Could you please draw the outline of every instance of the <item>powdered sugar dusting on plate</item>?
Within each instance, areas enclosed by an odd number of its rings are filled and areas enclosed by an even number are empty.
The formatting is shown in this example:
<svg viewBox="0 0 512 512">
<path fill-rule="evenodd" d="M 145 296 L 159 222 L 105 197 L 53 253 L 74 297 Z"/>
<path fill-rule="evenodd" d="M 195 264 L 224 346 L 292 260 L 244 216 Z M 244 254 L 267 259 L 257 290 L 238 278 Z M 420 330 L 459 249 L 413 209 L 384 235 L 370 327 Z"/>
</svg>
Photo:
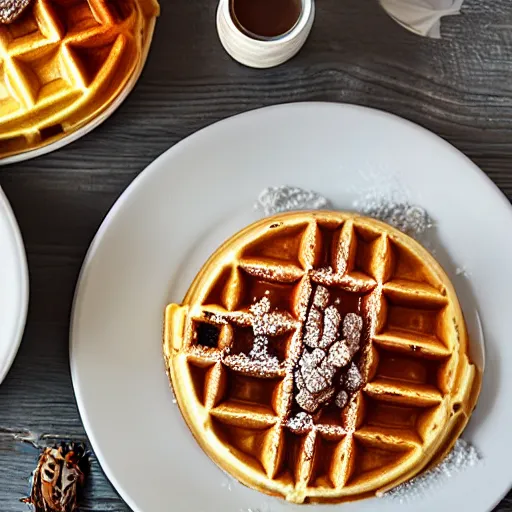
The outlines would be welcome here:
<svg viewBox="0 0 512 512">
<path fill-rule="evenodd" d="M 234 483 L 235 484 L 236 484 L 236 480 L 230 477 L 226 477 L 221 483 L 221 486 L 228 491 L 232 491 Z"/>
<path fill-rule="evenodd" d="M 456 268 L 456 274 L 457 276 L 461 276 L 465 278 L 469 278 L 471 276 L 471 272 L 467 269 L 465 265 L 463 265 L 461 266 Z"/>
<path fill-rule="evenodd" d="M 379 187 L 375 189 L 370 189 L 361 194 L 354 202 L 352 206 L 360 213 L 387 223 L 418 240 L 422 240 L 427 231 L 433 226 L 433 222 L 425 209 L 410 202 L 402 191 Z M 333 207 L 328 199 L 313 191 L 309 191 L 290 186 L 280 186 L 265 188 L 258 197 L 255 208 L 268 216 L 287 211 L 314 209 L 323 209 Z"/>
<path fill-rule="evenodd" d="M 268 216 L 283 212 L 296 210 L 323 209 L 331 207 L 329 200 L 315 192 L 302 189 L 297 187 L 287 186 L 280 186 L 278 187 L 270 187 L 263 190 L 259 196 L 255 205 L 256 209 L 261 211 Z"/>
<path fill-rule="evenodd" d="M 379 497 L 394 499 L 401 503 L 406 503 L 425 496 L 425 495 L 434 491 L 436 487 L 443 484 L 447 479 L 477 464 L 481 458 L 476 449 L 461 438 L 455 444 L 454 448 L 440 464 L 420 475 L 398 486 Z"/>
<path fill-rule="evenodd" d="M 271 512 L 270 504 L 269 506 L 266 502 L 263 505 L 257 508 L 246 508 L 240 509 L 240 511 L 238 512 Z"/>
<path fill-rule="evenodd" d="M 406 199 L 397 194 L 384 195 L 378 192 L 370 191 L 365 194 L 359 199 L 355 201 L 353 205 L 357 211 L 366 216 L 385 222 L 417 240 L 421 240 L 429 229 L 433 226 L 433 222 L 425 209 L 420 206 L 409 203 Z"/>
</svg>

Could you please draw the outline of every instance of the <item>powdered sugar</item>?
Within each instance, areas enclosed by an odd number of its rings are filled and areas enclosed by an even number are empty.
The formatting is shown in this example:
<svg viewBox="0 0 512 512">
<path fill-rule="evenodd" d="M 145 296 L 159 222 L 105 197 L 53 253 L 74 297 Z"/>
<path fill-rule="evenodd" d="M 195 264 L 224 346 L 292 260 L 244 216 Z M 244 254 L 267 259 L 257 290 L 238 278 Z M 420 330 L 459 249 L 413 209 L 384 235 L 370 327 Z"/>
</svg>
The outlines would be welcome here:
<svg viewBox="0 0 512 512">
<path fill-rule="evenodd" d="M 309 432 L 316 431 L 325 436 L 328 436 L 332 438 L 338 437 L 339 438 L 346 434 L 346 432 L 344 428 L 338 425 L 322 424 L 315 425 L 313 418 L 310 414 L 303 412 L 299 412 L 293 417 L 288 419 L 285 425 L 289 429 L 296 434 L 303 435 Z"/>
<path fill-rule="evenodd" d="M 241 353 L 242 354 L 228 355 L 224 357 L 223 362 L 232 370 L 257 377 L 266 378 L 271 378 L 279 374 L 281 368 L 279 362 L 276 357 L 267 356 L 266 358 L 255 359 L 249 355 Z"/>
<path fill-rule="evenodd" d="M 341 409 L 343 409 L 348 404 L 349 398 L 348 394 L 345 390 L 341 390 L 336 397 L 335 400 L 336 405 Z"/>
<path fill-rule="evenodd" d="M 264 336 L 255 336 L 253 347 L 249 353 L 249 357 L 256 360 L 265 360 L 268 356 L 268 338 Z"/>
<path fill-rule="evenodd" d="M 271 512 L 271 508 L 269 504 L 268 503 L 264 503 L 264 504 L 257 508 L 246 508 L 240 509 L 240 511 L 238 512 Z"/>
<path fill-rule="evenodd" d="M 343 323 L 343 335 L 347 340 L 348 344 L 352 346 L 359 344 L 362 327 L 362 319 L 359 315 L 352 313 L 348 313 L 345 317 Z"/>
<path fill-rule="evenodd" d="M 324 314 L 324 320 L 322 336 L 320 342 L 320 348 L 326 348 L 331 346 L 336 340 L 338 333 L 339 326 L 341 322 L 341 316 L 335 306 L 330 306 L 325 309 Z"/>
<path fill-rule="evenodd" d="M 303 452 L 305 460 L 310 460 L 313 458 L 315 451 L 316 432 L 313 430 L 309 432 L 309 433 L 306 437 L 303 447 Z"/>
<path fill-rule="evenodd" d="M 262 191 L 258 198 L 255 208 L 261 211 L 267 216 L 283 212 L 296 210 L 321 209 L 329 208 L 331 206 L 329 201 L 324 197 L 315 192 L 302 189 L 297 187 L 285 186 L 269 187 Z"/>
<path fill-rule="evenodd" d="M 317 269 L 312 272 L 312 276 L 315 281 L 319 281 L 323 283 L 328 286 L 333 285 L 336 281 L 336 275 L 334 272 L 333 268 L 329 266 L 324 268 Z"/>
<path fill-rule="evenodd" d="M 276 376 L 280 372 L 281 366 L 277 357 L 270 355 L 268 350 L 269 340 L 268 336 L 279 334 L 283 331 L 289 330 L 293 325 L 293 318 L 278 312 L 271 312 L 271 305 L 268 297 L 264 296 L 249 308 L 249 314 L 246 314 L 245 322 L 252 327 L 254 337 L 253 346 L 248 354 L 243 353 L 230 355 L 228 348 L 223 358 L 224 363 L 233 370 L 259 377 L 268 378 Z"/>
<path fill-rule="evenodd" d="M 17 19 L 30 4 L 31 0 L 3 0 L 0 4 L 0 24 L 7 24 L 11 23 Z"/>
<path fill-rule="evenodd" d="M 456 274 L 457 276 L 461 276 L 465 278 L 469 278 L 471 276 L 471 272 L 463 265 L 464 266 L 457 267 L 456 270 Z"/>
<path fill-rule="evenodd" d="M 401 503 L 405 503 L 423 497 L 432 492 L 446 481 L 446 479 L 477 464 L 481 458 L 476 449 L 461 438 L 455 444 L 454 448 L 440 464 L 417 477 L 400 485 L 383 495 L 385 498 L 394 499 Z"/>
<path fill-rule="evenodd" d="M 350 392 L 354 392 L 361 388 L 363 384 L 363 379 L 357 367 L 354 363 L 352 363 L 347 371 L 345 378 L 345 386 L 346 390 Z"/>
<path fill-rule="evenodd" d="M 313 420 L 312 416 L 304 412 L 300 412 L 292 418 L 288 419 L 286 426 L 291 430 L 296 433 L 300 434 L 305 433 L 311 430 L 314 426 Z"/>
<path fill-rule="evenodd" d="M 329 293 L 326 287 L 321 286 L 317 286 L 313 298 L 313 304 L 317 309 L 323 310 L 327 307 L 329 300 Z"/>
<path fill-rule="evenodd" d="M 411 204 L 409 202 L 394 195 L 387 196 L 372 191 L 362 196 L 362 198 L 354 202 L 354 206 L 358 211 L 364 215 L 380 220 L 389 224 L 417 240 L 421 239 L 424 235 L 434 224 L 425 209 L 419 206 Z"/>
<path fill-rule="evenodd" d="M 233 487 L 237 482 L 236 480 L 228 476 L 226 476 L 226 477 L 221 483 L 221 487 L 222 487 L 228 491 L 232 491 Z"/>
<path fill-rule="evenodd" d="M 257 317 L 262 317 L 270 312 L 271 306 L 268 296 L 263 296 L 259 301 L 252 305 L 251 305 L 249 309 L 252 314 Z"/>
<path fill-rule="evenodd" d="M 353 202 L 353 207 L 362 214 L 382 221 L 387 223 L 416 239 L 422 239 L 426 232 L 433 226 L 433 222 L 425 209 L 420 206 L 411 203 L 402 192 L 380 187 L 376 189 L 370 189 Z M 258 198 L 255 208 L 267 215 L 272 215 L 282 212 L 297 210 L 322 209 L 332 207 L 329 200 L 315 192 L 301 189 L 297 187 L 286 186 L 270 187 L 262 191 Z"/>
<path fill-rule="evenodd" d="M 270 299 L 266 295 L 259 300 L 255 299 L 255 303 L 249 308 L 249 312 L 226 314 L 226 317 L 238 325 L 248 327 L 252 327 L 255 336 L 275 336 L 283 334 L 292 330 L 296 327 L 297 323 L 292 316 L 287 313 L 278 311 L 271 311 Z"/>
</svg>

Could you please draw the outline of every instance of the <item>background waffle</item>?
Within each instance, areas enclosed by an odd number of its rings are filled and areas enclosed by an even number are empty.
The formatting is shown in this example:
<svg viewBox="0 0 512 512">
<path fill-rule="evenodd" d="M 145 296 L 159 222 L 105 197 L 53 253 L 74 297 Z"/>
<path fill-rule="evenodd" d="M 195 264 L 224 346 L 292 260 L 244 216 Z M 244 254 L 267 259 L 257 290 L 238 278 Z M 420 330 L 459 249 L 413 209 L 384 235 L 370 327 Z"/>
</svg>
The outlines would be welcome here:
<svg viewBox="0 0 512 512">
<path fill-rule="evenodd" d="M 181 412 L 200 445 L 221 468 L 252 488 L 296 502 L 333 502 L 369 496 L 409 479 L 447 453 L 467 423 L 480 390 L 480 376 L 468 358 L 466 328 L 454 289 L 440 266 L 418 243 L 386 224 L 354 215 L 336 212 L 302 212 L 276 216 L 253 224 L 224 244 L 203 267 L 192 284 L 181 306 L 173 304 L 166 307 L 164 349 L 166 364 Z M 344 409 L 332 404 L 308 415 L 295 400 L 301 384 L 296 379 L 297 365 L 307 347 L 304 342 L 308 313 L 319 285 L 326 288 L 341 314 L 355 313 L 362 318 L 360 349 L 353 360 L 364 383 L 354 388 Z"/>
<path fill-rule="evenodd" d="M 19 19 L 9 25 L 0 25 L 0 158 L 36 149 L 61 139 L 92 122 L 119 98 L 132 77 L 136 77 L 142 68 L 152 36 L 155 20 L 159 10 L 157 0 L 35 0 Z"/>
</svg>

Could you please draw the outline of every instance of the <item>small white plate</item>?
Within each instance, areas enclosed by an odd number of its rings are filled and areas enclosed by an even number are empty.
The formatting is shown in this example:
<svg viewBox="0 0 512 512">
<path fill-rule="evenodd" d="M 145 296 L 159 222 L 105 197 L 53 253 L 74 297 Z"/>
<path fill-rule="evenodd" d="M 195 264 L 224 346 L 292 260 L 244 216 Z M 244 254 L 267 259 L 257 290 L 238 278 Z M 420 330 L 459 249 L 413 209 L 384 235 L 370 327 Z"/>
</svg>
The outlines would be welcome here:
<svg viewBox="0 0 512 512">
<path fill-rule="evenodd" d="M 28 272 L 25 252 L 23 243 L 17 223 L 9 203 L 0 187 L 0 385 L 5 377 L 14 359 L 21 341 L 25 325 L 28 303 L 29 288 L 28 283 Z"/>
<path fill-rule="evenodd" d="M 483 462 L 448 479 L 422 499 L 403 505 L 389 499 L 372 499 L 342 505 L 345 512 L 432 512 L 453 512 L 454 507 L 467 512 L 489 512 L 510 487 L 512 451 L 510 394 L 512 390 L 512 350 L 509 307 L 512 302 L 512 208 L 504 196 L 474 164 L 442 139 L 409 122 L 378 111 L 349 105 L 302 103 L 262 109 L 223 121 L 192 135 L 161 156 L 133 182 L 106 217 L 86 257 L 76 294 L 71 325 L 71 366 L 73 382 L 82 419 L 100 463 L 113 484 L 132 509 L 138 512 L 169 510 L 196 512 L 275 512 L 305 510 L 245 488 L 225 476 L 198 447 L 184 423 L 170 391 L 161 354 L 162 319 L 165 305 L 170 301 L 180 301 L 191 280 L 212 250 L 237 230 L 257 218 L 251 207 L 262 188 L 285 184 L 312 189 L 329 198 L 337 208 L 347 209 L 370 188 L 399 187 L 413 204 L 424 206 L 436 222 L 436 255 L 455 283 L 472 333 L 476 335 L 476 307 L 480 313 L 486 338 L 486 369 L 480 403 L 464 437 L 475 445 L 483 457 Z M 332 510 L 330 506 L 309 506 L 308 511 Z M 471 277 L 460 276 L 457 267 Z"/>
</svg>

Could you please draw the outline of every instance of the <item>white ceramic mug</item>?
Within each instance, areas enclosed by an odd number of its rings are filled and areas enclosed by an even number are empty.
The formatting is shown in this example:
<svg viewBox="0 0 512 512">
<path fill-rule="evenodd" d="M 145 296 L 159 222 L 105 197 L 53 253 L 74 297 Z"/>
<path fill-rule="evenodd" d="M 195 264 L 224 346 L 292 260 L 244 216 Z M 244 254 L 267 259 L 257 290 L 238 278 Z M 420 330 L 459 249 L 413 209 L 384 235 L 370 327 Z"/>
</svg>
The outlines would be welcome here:
<svg viewBox="0 0 512 512">
<path fill-rule="evenodd" d="M 273 37 L 252 37 L 240 28 L 232 17 L 230 0 L 220 0 L 217 13 L 217 29 L 221 43 L 230 56 L 244 65 L 255 68 L 268 68 L 276 66 L 292 58 L 303 46 L 311 30 L 315 14 L 314 0 L 301 0 L 301 11 L 298 19 L 294 26 L 284 34 Z"/>
</svg>

